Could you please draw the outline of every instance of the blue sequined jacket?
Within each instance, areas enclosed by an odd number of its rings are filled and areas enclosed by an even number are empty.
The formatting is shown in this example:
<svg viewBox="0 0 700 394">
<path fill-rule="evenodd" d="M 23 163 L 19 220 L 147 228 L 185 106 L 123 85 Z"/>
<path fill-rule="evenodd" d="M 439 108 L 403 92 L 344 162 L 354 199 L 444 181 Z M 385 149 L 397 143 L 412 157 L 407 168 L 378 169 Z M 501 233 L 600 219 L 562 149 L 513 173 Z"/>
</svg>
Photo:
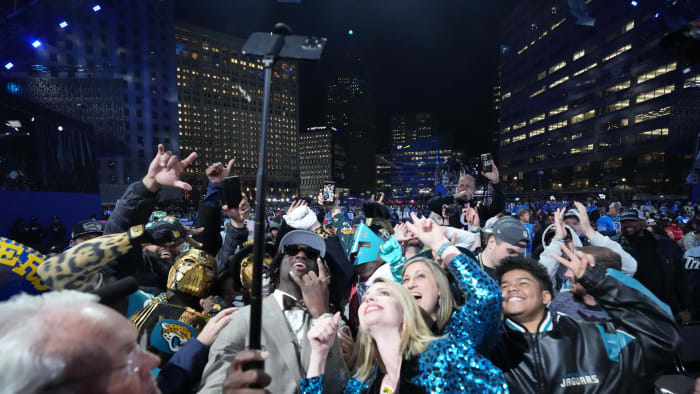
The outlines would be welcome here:
<svg viewBox="0 0 700 394">
<path fill-rule="evenodd" d="M 448 265 L 465 300 L 464 305 L 456 310 L 444 331 L 444 336 L 428 345 L 427 350 L 418 356 L 402 362 L 399 393 L 445 393 L 458 392 L 481 393 L 507 393 L 508 389 L 502 372 L 475 349 L 492 342 L 489 337 L 498 335 L 502 301 L 501 291 L 497 284 L 488 274 L 481 270 L 477 262 L 467 255 L 458 255 Z M 384 374 L 376 368 L 364 382 L 353 377 L 346 385 L 344 393 L 378 393 Z M 300 391 L 305 394 L 320 394 L 325 392 L 323 385 L 323 376 L 300 380 Z"/>
</svg>

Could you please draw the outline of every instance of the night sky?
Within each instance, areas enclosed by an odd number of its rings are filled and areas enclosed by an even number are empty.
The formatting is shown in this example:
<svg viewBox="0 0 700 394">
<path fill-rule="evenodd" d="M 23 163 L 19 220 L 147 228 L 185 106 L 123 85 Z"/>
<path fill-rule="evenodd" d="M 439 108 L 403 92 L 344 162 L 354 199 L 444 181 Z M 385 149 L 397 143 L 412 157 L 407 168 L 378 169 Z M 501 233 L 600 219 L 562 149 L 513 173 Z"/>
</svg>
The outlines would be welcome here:
<svg viewBox="0 0 700 394">
<path fill-rule="evenodd" d="M 176 19 L 242 37 L 256 31 L 270 31 L 275 22 L 284 22 L 291 26 L 295 34 L 329 37 L 322 61 L 303 65 L 300 77 L 300 126 L 304 128 L 322 123 L 325 106 L 326 86 L 336 73 L 336 64 L 342 60 L 349 44 L 348 30 L 352 29 L 361 53 L 368 86 L 377 100 L 377 130 L 388 136 L 390 115 L 406 112 L 434 112 L 439 120 L 441 131 L 455 136 L 457 147 L 474 154 L 491 149 L 486 135 L 494 126 L 492 87 L 497 82 L 499 16 L 516 0 L 468 1 L 462 0 L 302 0 L 301 4 L 281 3 L 271 0 L 175 0 Z"/>
</svg>

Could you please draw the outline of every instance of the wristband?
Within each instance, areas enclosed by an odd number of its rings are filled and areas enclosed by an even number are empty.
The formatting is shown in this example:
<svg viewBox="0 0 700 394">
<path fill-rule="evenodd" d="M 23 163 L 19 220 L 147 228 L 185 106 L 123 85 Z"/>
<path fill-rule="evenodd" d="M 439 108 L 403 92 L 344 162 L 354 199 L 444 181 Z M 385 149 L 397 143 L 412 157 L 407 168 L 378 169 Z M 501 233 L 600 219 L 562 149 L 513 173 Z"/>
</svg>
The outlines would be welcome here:
<svg viewBox="0 0 700 394">
<path fill-rule="evenodd" d="M 473 233 L 477 233 L 481 232 L 481 228 L 482 227 L 478 226 L 476 227 L 475 227 L 469 230 L 469 231 Z"/>
<path fill-rule="evenodd" d="M 453 245 L 452 244 L 450 241 L 446 241 L 444 244 L 443 243 L 439 249 L 438 249 L 437 254 L 440 258 L 441 257 L 443 252 L 449 247 Z"/>
</svg>

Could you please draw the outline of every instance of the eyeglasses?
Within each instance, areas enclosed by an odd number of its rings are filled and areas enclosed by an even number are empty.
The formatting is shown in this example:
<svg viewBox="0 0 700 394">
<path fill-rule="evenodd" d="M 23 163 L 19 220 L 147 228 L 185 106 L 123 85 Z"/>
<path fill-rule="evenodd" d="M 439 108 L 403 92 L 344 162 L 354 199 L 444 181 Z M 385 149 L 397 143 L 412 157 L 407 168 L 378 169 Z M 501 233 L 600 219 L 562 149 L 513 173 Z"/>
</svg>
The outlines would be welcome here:
<svg viewBox="0 0 700 394">
<path fill-rule="evenodd" d="M 318 250 L 302 245 L 286 245 L 284 248 L 284 254 L 291 256 L 296 256 L 300 251 L 303 252 L 306 257 L 312 260 L 316 260 L 320 256 L 320 252 Z"/>
</svg>

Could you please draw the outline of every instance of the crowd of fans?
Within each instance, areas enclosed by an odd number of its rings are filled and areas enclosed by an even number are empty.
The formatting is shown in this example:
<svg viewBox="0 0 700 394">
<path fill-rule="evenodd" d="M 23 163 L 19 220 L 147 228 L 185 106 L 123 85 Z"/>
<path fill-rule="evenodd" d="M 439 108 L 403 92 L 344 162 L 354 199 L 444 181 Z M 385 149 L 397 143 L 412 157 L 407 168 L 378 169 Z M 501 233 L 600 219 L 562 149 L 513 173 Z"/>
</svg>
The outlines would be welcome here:
<svg viewBox="0 0 700 394">
<path fill-rule="evenodd" d="M 681 357 L 683 335 L 700 316 L 700 214 L 694 204 L 591 201 L 507 201 L 496 165 L 484 176 L 493 192 L 488 203 L 475 199 L 476 177 L 461 175 L 454 193 L 434 197 L 425 204 L 384 203 L 382 196 L 346 210 L 336 201 L 298 199 L 284 211 L 268 210 L 262 290 L 264 296 L 261 333 L 263 350 L 248 349 L 253 258 L 251 204 L 244 193 L 238 206 L 226 206 L 222 181 L 231 174 L 232 164 L 213 163 L 205 170 L 210 184 L 197 212 L 179 212 L 195 221 L 191 227 L 155 206 L 162 185 L 192 189 L 178 178 L 197 156 L 193 153 L 182 161 L 161 146 L 143 179 L 130 185 L 105 223 L 91 218 L 73 225 L 69 245 L 63 245 L 67 230 L 58 217 L 45 229 L 35 220 L 17 219 L 9 239 L 0 238 L 0 334 L 0 392 L 13 393 L 284 393 L 583 392 L 587 393 L 700 392 L 695 369 Z M 48 242 L 58 247 L 41 262 L 26 247 L 43 248 Z"/>
</svg>

